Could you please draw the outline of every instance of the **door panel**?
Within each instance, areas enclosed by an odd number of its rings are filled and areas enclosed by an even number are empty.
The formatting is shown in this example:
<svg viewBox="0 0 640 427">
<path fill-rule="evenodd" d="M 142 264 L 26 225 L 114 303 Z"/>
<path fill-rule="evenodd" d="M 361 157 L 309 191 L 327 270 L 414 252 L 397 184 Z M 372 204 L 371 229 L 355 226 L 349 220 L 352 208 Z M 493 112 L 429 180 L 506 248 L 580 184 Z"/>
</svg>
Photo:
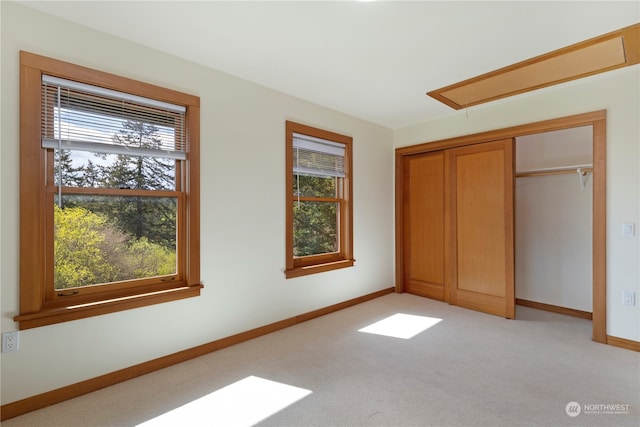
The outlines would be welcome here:
<svg viewBox="0 0 640 427">
<path fill-rule="evenodd" d="M 405 248 L 404 252 L 405 258 L 404 289 L 408 292 L 440 300 L 445 300 L 444 282 L 444 157 L 443 151 L 416 156 L 406 157 L 404 169 L 405 175 L 404 241 Z"/>
<path fill-rule="evenodd" d="M 452 244 L 451 251 L 453 270 L 451 274 L 451 302 L 456 305 L 510 318 L 514 317 L 514 261 L 513 236 L 513 139 L 508 139 L 494 142 L 453 149 L 448 157 L 451 176 L 450 197 L 452 219 L 450 239 Z"/>
</svg>

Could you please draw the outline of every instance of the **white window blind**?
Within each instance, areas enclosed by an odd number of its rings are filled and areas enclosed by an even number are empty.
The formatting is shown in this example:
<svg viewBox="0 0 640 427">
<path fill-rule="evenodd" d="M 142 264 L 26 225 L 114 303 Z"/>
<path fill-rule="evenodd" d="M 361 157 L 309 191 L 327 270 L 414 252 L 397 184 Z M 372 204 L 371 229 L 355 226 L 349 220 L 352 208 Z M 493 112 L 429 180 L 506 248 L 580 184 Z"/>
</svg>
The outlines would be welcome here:
<svg viewBox="0 0 640 427">
<path fill-rule="evenodd" d="M 344 159 L 345 153 L 345 146 L 342 144 L 305 135 L 293 133 L 293 164 L 294 174 L 324 177 L 345 177 Z"/>
<path fill-rule="evenodd" d="M 43 75 L 42 82 L 42 148 L 65 149 L 135 156 L 145 156 L 178 159 L 186 159 L 185 107 L 51 76 Z"/>
</svg>

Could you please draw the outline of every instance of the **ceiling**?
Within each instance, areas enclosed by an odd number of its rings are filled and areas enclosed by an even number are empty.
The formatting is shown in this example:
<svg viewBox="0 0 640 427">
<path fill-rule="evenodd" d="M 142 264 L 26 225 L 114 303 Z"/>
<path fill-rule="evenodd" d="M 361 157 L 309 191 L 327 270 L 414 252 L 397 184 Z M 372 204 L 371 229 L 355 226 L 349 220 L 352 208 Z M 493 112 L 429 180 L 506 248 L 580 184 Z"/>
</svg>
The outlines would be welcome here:
<svg viewBox="0 0 640 427">
<path fill-rule="evenodd" d="M 452 109 L 425 95 L 429 91 L 615 30 L 640 22 L 640 2 L 512 1 L 485 2 L 355 1 L 246 2 L 242 1 L 70 1 L 21 2 L 28 6 L 242 78 L 279 91 L 394 129 L 457 113 Z"/>
</svg>

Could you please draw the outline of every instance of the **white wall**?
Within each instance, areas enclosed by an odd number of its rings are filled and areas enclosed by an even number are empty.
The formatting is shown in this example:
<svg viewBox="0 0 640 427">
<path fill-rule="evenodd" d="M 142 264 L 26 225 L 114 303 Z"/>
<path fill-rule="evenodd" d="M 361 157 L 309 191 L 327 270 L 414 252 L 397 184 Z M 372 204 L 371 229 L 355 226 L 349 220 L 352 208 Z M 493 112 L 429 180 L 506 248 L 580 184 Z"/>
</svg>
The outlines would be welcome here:
<svg viewBox="0 0 640 427">
<path fill-rule="evenodd" d="M 515 187 L 515 297 L 521 299 L 589 312 L 592 312 L 592 180 L 588 180 L 583 192 L 576 174 L 516 178 Z"/>
<path fill-rule="evenodd" d="M 637 232 L 634 237 L 622 236 L 622 222 L 640 223 L 640 143 L 640 66 L 636 65 L 606 73 L 471 108 L 467 111 L 461 110 L 440 119 L 394 131 L 394 146 L 399 147 L 470 134 L 599 110 L 607 109 L 607 334 L 640 342 L 640 312 L 637 301 L 635 306 L 622 306 L 622 294 L 624 289 L 635 291 L 637 300 L 640 295 L 640 253 Z"/>
<path fill-rule="evenodd" d="M 1 140 L 1 250 L 2 332 L 18 329 L 12 318 L 19 310 L 19 110 L 19 49 L 201 96 L 202 203 L 201 228 L 202 279 L 205 286 L 200 297 L 22 331 L 19 352 L 2 354 L 2 404 L 8 403 L 81 381 L 306 312 L 394 286 L 393 199 L 393 146 L 392 131 L 339 113 L 93 30 L 54 18 L 10 2 L 1 2 L 2 117 Z M 284 278 L 285 254 L 285 120 L 291 120 L 354 136 L 354 238 L 356 267 L 288 280 Z M 232 160 L 241 158 L 246 162 L 240 167 Z"/>
<path fill-rule="evenodd" d="M 522 136 L 516 138 L 516 172 L 547 168 L 562 167 L 573 165 L 593 164 L 593 126 L 582 126 Z"/>
</svg>

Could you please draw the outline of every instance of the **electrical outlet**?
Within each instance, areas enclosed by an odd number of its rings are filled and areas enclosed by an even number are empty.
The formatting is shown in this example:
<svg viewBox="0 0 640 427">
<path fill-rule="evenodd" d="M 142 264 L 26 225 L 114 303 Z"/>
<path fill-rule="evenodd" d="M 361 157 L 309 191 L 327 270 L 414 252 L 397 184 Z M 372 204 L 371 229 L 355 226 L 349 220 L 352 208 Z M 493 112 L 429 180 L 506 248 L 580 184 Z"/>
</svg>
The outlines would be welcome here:
<svg viewBox="0 0 640 427">
<path fill-rule="evenodd" d="M 19 350 L 19 331 L 12 331 L 3 333 L 2 334 L 2 352 L 14 352 Z"/>
<path fill-rule="evenodd" d="M 623 293 L 623 305 L 626 305 L 635 306 L 635 292 L 628 290 L 624 290 Z"/>
</svg>

